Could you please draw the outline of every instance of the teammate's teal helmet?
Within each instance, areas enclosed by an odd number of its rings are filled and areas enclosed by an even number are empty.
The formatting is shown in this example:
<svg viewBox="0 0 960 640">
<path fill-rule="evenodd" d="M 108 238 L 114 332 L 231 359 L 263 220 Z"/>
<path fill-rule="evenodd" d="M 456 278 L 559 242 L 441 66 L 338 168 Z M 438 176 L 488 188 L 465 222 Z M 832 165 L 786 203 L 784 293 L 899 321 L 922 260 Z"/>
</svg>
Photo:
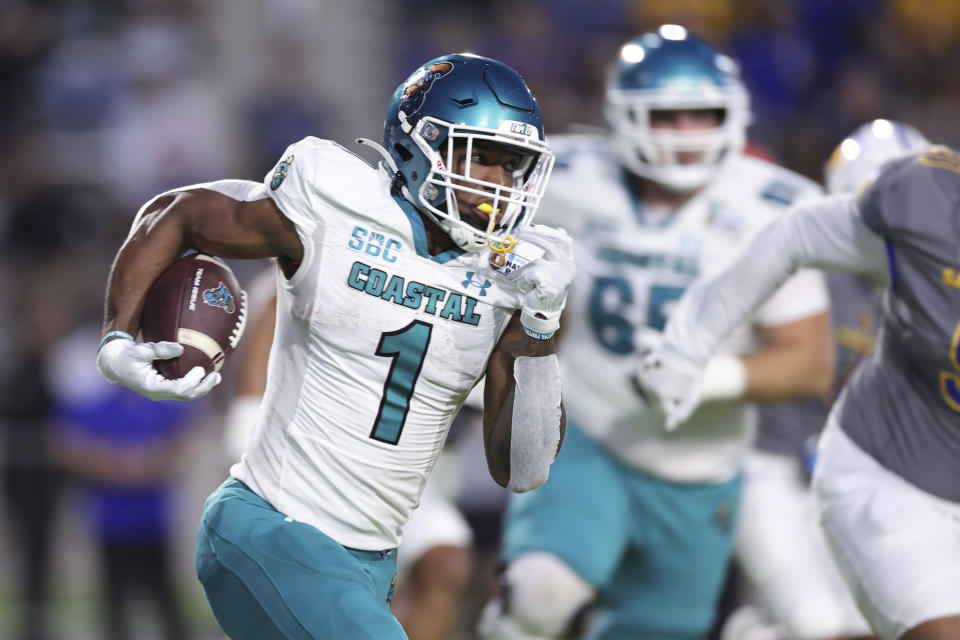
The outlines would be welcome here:
<svg viewBox="0 0 960 640">
<path fill-rule="evenodd" d="M 415 206 L 432 216 L 462 250 L 477 251 L 489 246 L 501 248 L 511 245 L 511 236 L 530 223 L 540 202 L 554 159 L 545 140 L 539 106 L 521 76 L 511 68 L 495 60 L 470 54 L 451 54 L 433 59 L 418 69 L 397 88 L 388 106 L 384 128 L 383 145 L 391 156 L 402 179 L 401 194 Z M 514 173 L 512 186 L 507 187 L 469 177 L 472 146 L 477 141 L 492 142 L 522 153 L 525 159 Z M 457 191 L 490 196 L 493 213 L 486 229 L 479 229 L 461 220 L 455 196 Z M 464 175 L 452 173 L 454 143 L 464 144 L 467 151 Z"/>
<path fill-rule="evenodd" d="M 679 25 L 665 25 L 640 35 L 623 45 L 608 75 L 605 113 L 624 163 L 633 172 L 678 192 L 689 191 L 705 184 L 730 156 L 743 148 L 750 119 L 749 98 L 735 62 Z M 700 130 L 659 129 L 651 126 L 651 111 L 671 110 L 716 109 L 722 114 L 719 127 Z M 696 162 L 681 163 L 678 154 L 683 152 L 699 152 L 703 155 Z"/>
<path fill-rule="evenodd" d="M 862 125 L 841 141 L 834 150 L 824 168 L 824 174 L 827 191 L 832 194 L 857 191 L 874 177 L 886 163 L 896 158 L 922 150 L 931 144 L 916 128 L 903 123 L 882 119 L 876 119 Z"/>
</svg>

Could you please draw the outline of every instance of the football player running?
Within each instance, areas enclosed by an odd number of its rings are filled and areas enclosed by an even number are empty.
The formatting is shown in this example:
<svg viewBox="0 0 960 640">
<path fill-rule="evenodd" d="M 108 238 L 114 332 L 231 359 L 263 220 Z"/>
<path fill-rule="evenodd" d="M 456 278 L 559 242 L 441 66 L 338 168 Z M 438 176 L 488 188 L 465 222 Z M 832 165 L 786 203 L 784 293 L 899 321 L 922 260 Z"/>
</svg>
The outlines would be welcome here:
<svg viewBox="0 0 960 640">
<path fill-rule="evenodd" d="M 157 276 L 185 250 L 193 249 L 229 258 L 277 257 L 279 266 L 276 335 L 272 345 L 263 404 L 241 461 L 231 468 L 229 479 L 209 497 L 201 519 L 195 566 L 214 615 L 231 638 L 406 638 L 389 605 L 400 528 L 415 508 L 452 420 L 477 380 L 486 373 L 484 429 L 488 465 L 496 482 L 516 492 L 543 484 L 564 434 L 559 367 L 552 340 L 574 271 L 570 241 L 565 233 L 531 223 L 553 164 L 535 99 L 520 76 L 501 62 L 467 54 L 453 54 L 428 61 L 396 89 L 387 110 L 382 147 L 369 141 L 384 157 L 378 169 L 333 142 L 309 137 L 290 146 L 262 184 L 226 181 L 191 186 L 158 196 L 143 207 L 111 270 L 98 366 L 105 376 L 153 398 L 195 398 L 207 393 L 220 379 L 197 368 L 179 380 L 163 380 L 153 371 L 152 360 L 179 356 L 182 347 L 174 343 L 141 344 L 134 341 L 145 293 Z"/>
<path fill-rule="evenodd" d="M 481 621 L 481 634 L 498 640 L 577 637 L 587 625 L 589 638 L 697 638 L 709 631 L 731 551 L 740 490 L 740 463 L 752 436 L 752 400 L 774 401 L 825 393 L 833 370 L 826 291 L 820 275 L 807 271 L 786 283 L 778 297 L 756 313 L 711 365 L 710 389 L 701 409 L 681 428 L 668 433 L 662 417 L 637 394 L 632 379 L 641 350 L 657 342 L 667 314 L 689 285 L 729 260 L 764 224 L 781 215 L 791 201 L 820 192 L 815 183 L 741 152 L 749 119 L 748 97 L 733 61 L 678 25 L 665 25 L 624 44 L 609 77 L 606 113 L 613 135 L 550 138 L 559 160 L 541 212 L 576 238 L 577 273 L 565 317 L 563 381 L 570 423 L 564 448 L 552 470 L 550 482 L 519 500 L 511 499 L 505 522 L 502 558 L 506 565 L 501 596 L 487 605 Z"/>
<path fill-rule="evenodd" d="M 722 338 L 798 268 L 808 266 L 860 273 L 887 282 L 883 294 L 880 331 L 874 352 L 861 363 L 831 411 L 819 443 L 813 483 L 821 525 L 834 558 L 858 606 L 878 636 L 914 640 L 960 637 L 960 302 L 960 154 L 944 146 L 935 146 L 890 163 L 862 193 L 835 196 L 799 207 L 757 236 L 740 259 L 688 292 L 668 324 L 663 345 L 642 361 L 639 378 L 673 425 L 683 422 L 697 403 L 704 366 Z"/>
<path fill-rule="evenodd" d="M 825 397 L 760 407 L 757 440 L 745 463 L 743 505 L 735 545 L 736 560 L 753 590 L 764 624 L 775 624 L 784 637 L 808 640 L 871 635 L 868 625 L 860 614 L 830 556 L 818 524 L 808 478 L 815 460 L 815 444 L 834 400 L 861 360 L 873 350 L 879 306 L 878 288 L 862 275 L 830 272 L 826 277 L 831 300 L 831 314 L 834 325 L 836 364 L 833 390 Z M 886 162 L 929 145 L 924 136 L 908 125 L 879 118 L 857 128 L 836 147 L 825 167 L 825 182 L 829 193 L 853 193 L 868 182 Z M 745 637 L 731 633 L 737 625 L 744 634 L 743 616 L 734 615 L 725 629 L 731 631 L 723 640 Z"/>
</svg>

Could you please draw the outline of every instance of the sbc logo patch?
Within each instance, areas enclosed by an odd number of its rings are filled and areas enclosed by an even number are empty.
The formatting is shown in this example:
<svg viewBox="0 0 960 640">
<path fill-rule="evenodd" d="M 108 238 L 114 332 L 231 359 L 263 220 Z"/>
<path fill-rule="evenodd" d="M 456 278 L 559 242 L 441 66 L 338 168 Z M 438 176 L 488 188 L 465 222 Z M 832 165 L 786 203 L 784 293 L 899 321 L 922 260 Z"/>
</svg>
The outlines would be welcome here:
<svg viewBox="0 0 960 640">
<path fill-rule="evenodd" d="M 278 164 L 272 177 L 270 184 L 272 190 L 275 190 L 279 188 L 286 177 L 290 166 L 294 159 L 294 155 L 290 155 Z"/>
</svg>

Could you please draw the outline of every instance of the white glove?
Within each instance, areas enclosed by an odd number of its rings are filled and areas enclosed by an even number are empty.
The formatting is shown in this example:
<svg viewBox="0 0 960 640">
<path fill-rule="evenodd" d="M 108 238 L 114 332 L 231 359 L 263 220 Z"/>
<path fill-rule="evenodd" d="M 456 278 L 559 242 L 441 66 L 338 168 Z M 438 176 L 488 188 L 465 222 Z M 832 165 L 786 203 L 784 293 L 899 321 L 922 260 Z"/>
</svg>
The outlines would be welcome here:
<svg viewBox="0 0 960 640">
<path fill-rule="evenodd" d="M 688 419 L 701 400 L 702 369 L 667 349 L 658 348 L 641 357 L 635 375 L 635 383 L 640 394 L 664 414 L 666 430 L 671 431 Z"/>
<path fill-rule="evenodd" d="M 518 233 L 518 241 L 536 245 L 544 251 L 543 256 L 527 264 L 520 270 L 516 281 L 520 291 L 524 293 L 521 310 L 521 323 L 525 332 L 532 337 L 545 340 L 553 335 L 559 327 L 561 313 L 565 305 L 567 293 L 575 274 L 575 266 L 571 239 L 564 230 L 545 226 L 531 226 Z"/>
<path fill-rule="evenodd" d="M 176 380 L 170 380 L 163 377 L 153 366 L 153 361 L 179 357 L 183 352 L 183 346 L 175 342 L 138 343 L 130 339 L 120 338 L 104 343 L 97 356 L 97 367 L 105 378 L 111 382 L 118 382 L 152 400 L 191 400 L 204 396 L 222 380 L 219 372 L 214 372 L 204 377 L 204 369 L 198 366 L 193 368 L 184 376 Z"/>
</svg>

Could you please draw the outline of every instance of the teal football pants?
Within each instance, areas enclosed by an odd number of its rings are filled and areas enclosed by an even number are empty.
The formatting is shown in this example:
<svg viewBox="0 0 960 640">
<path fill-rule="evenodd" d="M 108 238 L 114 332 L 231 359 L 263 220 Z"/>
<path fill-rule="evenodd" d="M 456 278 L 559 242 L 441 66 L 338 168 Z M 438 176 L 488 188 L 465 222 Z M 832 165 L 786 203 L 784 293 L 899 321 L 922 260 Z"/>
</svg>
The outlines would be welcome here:
<svg viewBox="0 0 960 640">
<path fill-rule="evenodd" d="M 733 528 L 740 501 L 740 478 L 719 484 L 676 484 L 638 472 L 625 466 L 572 425 L 568 426 L 564 444 L 545 485 L 528 493 L 512 495 L 505 519 L 502 559 L 505 563 L 525 552 L 544 551 L 555 554 L 600 592 L 589 639 L 609 640 L 648 639 L 685 640 L 702 637 L 711 627 L 733 545 Z"/>
<path fill-rule="evenodd" d="M 396 568 L 396 550 L 362 551 L 345 548 L 313 526 L 288 519 L 238 480 L 228 479 L 207 500 L 201 520 L 195 555 L 196 571 L 215 617 L 231 640 L 316 639 L 358 640 L 406 640 L 407 636 L 389 608 Z"/>
</svg>

